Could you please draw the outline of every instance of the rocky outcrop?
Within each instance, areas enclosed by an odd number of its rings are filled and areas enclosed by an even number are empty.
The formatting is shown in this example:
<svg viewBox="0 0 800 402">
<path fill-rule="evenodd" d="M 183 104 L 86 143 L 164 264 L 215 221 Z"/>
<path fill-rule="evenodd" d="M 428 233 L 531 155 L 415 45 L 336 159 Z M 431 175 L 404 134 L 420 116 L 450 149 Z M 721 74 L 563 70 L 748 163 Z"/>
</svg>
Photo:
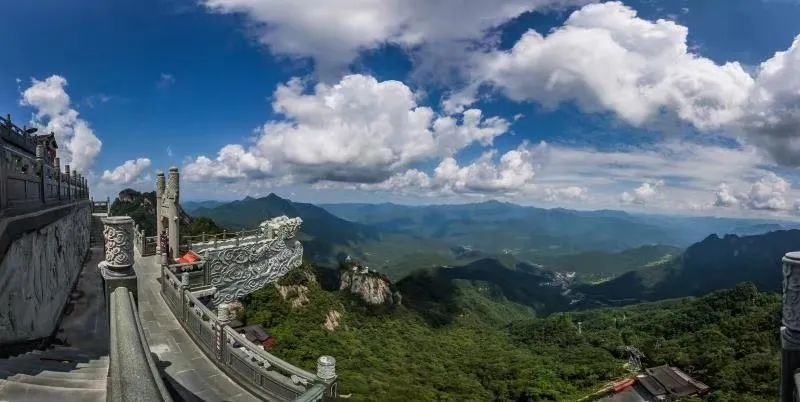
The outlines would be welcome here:
<svg viewBox="0 0 800 402">
<path fill-rule="evenodd" d="M 341 324 L 341 318 L 342 316 L 340 312 L 336 310 L 330 310 L 326 315 L 326 320 L 323 326 L 326 330 L 331 331 L 335 331 Z"/>
<path fill-rule="evenodd" d="M 309 291 L 308 287 L 301 285 L 285 285 L 275 284 L 276 288 L 284 301 L 289 302 L 292 308 L 296 309 L 304 306 L 309 303 L 308 293 Z"/>
<path fill-rule="evenodd" d="M 354 265 L 342 271 L 340 277 L 340 290 L 346 290 L 358 297 L 366 303 L 372 305 L 393 305 L 399 303 L 399 294 L 395 294 L 392 289 L 391 283 L 387 277 L 360 265 Z"/>
</svg>

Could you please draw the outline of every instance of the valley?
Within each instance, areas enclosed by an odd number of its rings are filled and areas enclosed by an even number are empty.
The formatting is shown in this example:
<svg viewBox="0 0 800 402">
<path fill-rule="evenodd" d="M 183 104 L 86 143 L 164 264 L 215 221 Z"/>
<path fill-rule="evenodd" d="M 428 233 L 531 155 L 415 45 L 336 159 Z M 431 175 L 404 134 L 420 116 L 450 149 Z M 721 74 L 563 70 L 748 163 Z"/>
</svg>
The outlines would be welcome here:
<svg viewBox="0 0 800 402">
<path fill-rule="evenodd" d="M 263 325 L 278 340 L 275 351 L 294 364 L 307 365 L 324 350 L 339 355 L 343 387 L 339 393 L 355 400 L 372 399 L 410 391 L 427 400 L 445 393 L 457 399 L 577 400 L 627 375 L 625 347 L 632 346 L 644 352 L 643 365 L 677 364 L 715 389 L 715 400 L 774 400 L 777 391 L 779 306 L 780 256 L 800 244 L 800 232 L 787 223 L 713 218 L 678 218 L 667 220 L 612 211 L 545 210 L 495 202 L 449 206 L 412 207 L 393 205 L 316 205 L 293 202 L 274 195 L 225 203 L 199 203 L 192 207 L 190 221 L 207 221 L 227 230 L 246 229 L 265 219 L 281 215 L 303 218 L 300 238 L 306 249 L 304 266 L 278 282 L 246 297 L 243 321 Z M 693 241 L 700 231 L 720 231 Z M 383 294 L 355 294 L 383 289 Z M 365 300 L 390 300 L 375 305 Z M 356 271 L 343 275 L 355 263 Z"/>
</svg>

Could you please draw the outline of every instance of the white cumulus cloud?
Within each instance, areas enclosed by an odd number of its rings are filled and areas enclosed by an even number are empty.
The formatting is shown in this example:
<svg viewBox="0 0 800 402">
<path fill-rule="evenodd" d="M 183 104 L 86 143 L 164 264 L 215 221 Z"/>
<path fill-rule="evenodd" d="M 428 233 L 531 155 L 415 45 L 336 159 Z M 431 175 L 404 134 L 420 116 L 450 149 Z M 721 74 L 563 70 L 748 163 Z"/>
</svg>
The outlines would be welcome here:
<svg viewBox="0 0 800 402">
<path fill-rule="evenodd" d="M 407 192 L 412 191 L 418 191 L 441 195 L 464 194 L 516 194 L 523 193 L 532 189 L 536 165 L 534 159 L 534 153 L 527 143 L 523 143 L 517 148 L 500 155 L 496 150 L 489 150 L 470 163 L 461 166 L 454 157 L 447 157 L 443 159 L 430 175 L 424 172 L 414 169 L 398 173 L 380 183 L 366 184 L 361 184 L 360 189 Z"/>
<path fill-rule="evenodd" d="M 124 185 L 129 184 L 139 179 L 144 172 L 151 166 L 151 161 L 147 158 L 139 158 L 135 160 L 129 160 L 118 166 L 112 170 L 105 170 L 100 179 L 105 183 L 109 184 Z"/>
<path fill-rule="evenodd" d="M 715 206 L 724 207 L 730 207 L 737 206 L 748 209 L 755 210 L 782 211 L 789 209 L 789 204 L 786 199 L 791 189 L 791 184 L 783 178 L 772 172 L 769 172 L 750 185 L 748 191 L 736 192 L 726 183 L 721 184 L 715 194 Z"/>
<path fill-rule="evenodd" d="M 644 205 L 657 196 L 660 190 L 664 185 L 663 181 L 660 180 L 655 182 L 645 182 L 630 192 L 623 192 L 620 196 L 620 202 L 624 204 L 631 204 Z"/>
<path fill-rule="evenodd" d="M 438 115 L 430 107 L 417 105 L 417 96 L 408 86 L 398 81 L 378 81 L 370 76 L 350 74 L 334 85 L 317 84 L 311 93 L 306 93 L 302 80 L 296 79 L 278 87 L 274 94 L 273 109 L 286 118 L 268 122 L 261 127 L 255 144 L 247 147 L 237 144 L 226 145 L 214 159 L 201 155 L 184 167 L 185 176 L 190 180 L 233 180 L 282 176 L 305 182 L 330 181 L 361 183 L 373 183 L 382 181 L 412 164 L 438 157 L 446 157 L 471 144 L 491 145 L 494 138 L 506 132 L 510 123 L 498 117 L 484 118 L 480 110 L 470 109 L 458 115 Z"/>
<path fill-rule="evenodd" d="M 638 17 L 635 10 L 618 1 L 587 5 L 571 14 L 564 25 L 545 36 L 533 30 L 528 31 L 509 51 L 495 51 L 485 54 L 475 74 L 479 81 L 487 82 L 514 101 L 534 101 L 553 108 L 564 102 L 573 102 L 586 112 L 612 112 L 628 123 L 637 126 L 656 122 L 663 117 L 676 117 L 701 129 L 713 129 L 734 121 L 740 114 L 753 80 L 736 61 L 720 65 L 689 51 L 686 40 L 689 29 L 672 21 L 666 20 L 649 21 Z M 470 98 L 459 93 L 462 98 Z"/>
<path fill-rule="evenodd" d="M 36 109 L 34 124 L 39 128 L 41 133 L 54 132 L 59 146 L 58 152 L 63 164 L 69 164 L 71 168 L 85 174 L 93 164 L 102 147 L 102 143 L 94 133 L 87 121 L 79 117 L 79 113 L 71 107 L 70 96 L 64 91 L 68 81 L 61 76 L 53 75 L 42 81 L 35 79 L 31 79 L 31 86 L 23 91 L 20 103 L 25 106 L 30 106 Z"/>
<path fill-rule="evenodd" d="M 768 150 L 780 164 L 795 166 L 800 165 L 800 34 L 786 51 L 777 52 L 774 56 L 760 65 L 754 88 L 750 96 L 747 111 L 741 120 L 740 125 L 748 139 Z"/>
<path fill-rule="evenodd" d="M 412 53 L 414 60 L 428 68 L 450 60 L 458 62 L 463 60 L 464 53 L 474 42 L 483 40 L 490 30 L 528 11 L 585 3 L 589 0 L 498 0 L 494 1 L 472 0 L 342 0 L 338 1 L 246 0 L 202 0 L 203 4 L 212 12 L 241 14 L 247 17 L 251 31 L 258 40 L 276 54 L 304 58 L 309 57 L 314 60 L 317 71 L 331 79 L 344 70 L 362 51 L 376 49 L 386 44 L 397 44 Z"/>
</svg>

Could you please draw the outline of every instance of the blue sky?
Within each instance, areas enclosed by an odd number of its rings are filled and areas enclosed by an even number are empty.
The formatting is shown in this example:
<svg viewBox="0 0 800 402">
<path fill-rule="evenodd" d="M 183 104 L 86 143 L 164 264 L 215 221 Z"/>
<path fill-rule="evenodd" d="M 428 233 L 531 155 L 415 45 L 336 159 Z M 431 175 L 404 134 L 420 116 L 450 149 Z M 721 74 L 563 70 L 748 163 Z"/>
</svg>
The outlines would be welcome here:
<svg viewBox="0 0 800 402">
<path fill-rule="evenodd" d="M 503 0 L 498 3 L 342 0 L 335 2 L 250 1 L 239 0 L 103 2 L 95 0 L 20 2 L 6 7 L 0 38 L 9 57 L 0 70 L 0 105 L 17 121 L 57 132 L 100 196 L 128 187 L 151 189 L 154 171 L 176 165 L 184 170 L 184 199 L 231 199 L 275 193 L 295 199 L 314 202 L 354 201 L 424 203 L 476 201 L 493 198 L 527 204 L 581 208 L 608 208 L 717 215 L 770 215 L 795 217 L 800 177 L 796 171 L 800 153 L 800 52 L 794 41 L 800 31 L 800 2 L 743 0 L 594 2 L 577 0 Z"/>
</svg>

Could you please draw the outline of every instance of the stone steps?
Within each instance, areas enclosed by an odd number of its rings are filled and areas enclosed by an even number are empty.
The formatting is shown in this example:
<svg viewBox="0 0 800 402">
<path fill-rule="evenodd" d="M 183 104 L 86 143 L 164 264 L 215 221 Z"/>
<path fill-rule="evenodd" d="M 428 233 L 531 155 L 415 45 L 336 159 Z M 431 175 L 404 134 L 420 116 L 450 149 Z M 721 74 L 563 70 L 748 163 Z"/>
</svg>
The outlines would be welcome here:
<svg viewBox="0 0 800 402">
<path fill-rule="evenodd" d="M 52 349 L 41 351 L 36 350 L 10 358 L 0 360 L 0 401 L 40 401 L 44 402 L 105 401 L 109 361 L 107 356 L 94 356 L 72 347 L 58 346 Z"/>
<path fill-rule="evenodd" d="M 16 374 L 6 380 L 24 383 L 69 388 L 96 389 L 105 389 L 107 385 L 106 380 L 69 379 L 62 379 L 32 376 L 24 374 Z"/>
<path fill-rule="evenodd" d="M 0 380 L 0 400 L 15 401 L 57 402 L 72 401 L 100 402 L 106 399 L 106 389 L 82 388 L 69 388 L 58 386 L 52 386 L 19 382 L 11 380 Z"/>
</svg>

